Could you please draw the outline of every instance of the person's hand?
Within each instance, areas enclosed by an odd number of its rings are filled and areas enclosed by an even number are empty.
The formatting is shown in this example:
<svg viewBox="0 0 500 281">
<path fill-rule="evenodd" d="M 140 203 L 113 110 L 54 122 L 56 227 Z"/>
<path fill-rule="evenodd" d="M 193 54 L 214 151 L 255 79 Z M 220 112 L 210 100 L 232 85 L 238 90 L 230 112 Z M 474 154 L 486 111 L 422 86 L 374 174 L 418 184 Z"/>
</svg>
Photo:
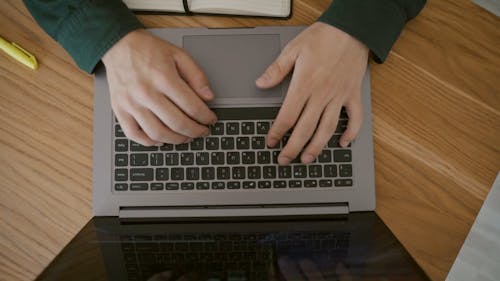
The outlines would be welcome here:
<svg viewBox="0 0 500 281">
<path fill-rule="evenodd" d="M 280 110 L 267 136 L 267 146 L 274 147 L 284 135 L 293 127 L 293 131 L 286 145 L 282 150 L 277 160 L 282 166 L 290 163 L 302 151 L 301 159 L 302 163 L 310 163 L 319 155 L 336 129 L 341 108 L 345 106 L 349 119 L 347 128 L 340 139 L 341 146 L 346 147 L 357 135 L 361 127 L 362 120 L 361 87 L 363 77 L 367 66 L 369 48 L 343 31 L 324 23 L 316 22 L 287 44 L 279 56 L 268 68 L 256 82 L 257 86 L 263 88 L 271 88 L 280 83 L 294 67 L 294 70 L 288 92 Z"/>
<path fill-rule="evenodd" d="M 164 143 L 171 143 L 176 144 L 190 141 L 194 138 L 209 135 L 208 125 L 215 123 L 217 117 L 208 107 L 205 102 L 213 98 L 213 94 L 209 88 L 207 78 L 199 67 L 184 50 L 158 38 L 144 30 L 136 30 L 129 33 L 106 52 L 102 59 L 106 69 L 113 110 L 126 136 L 139 143 L 147 146 Z"/>
</svg>

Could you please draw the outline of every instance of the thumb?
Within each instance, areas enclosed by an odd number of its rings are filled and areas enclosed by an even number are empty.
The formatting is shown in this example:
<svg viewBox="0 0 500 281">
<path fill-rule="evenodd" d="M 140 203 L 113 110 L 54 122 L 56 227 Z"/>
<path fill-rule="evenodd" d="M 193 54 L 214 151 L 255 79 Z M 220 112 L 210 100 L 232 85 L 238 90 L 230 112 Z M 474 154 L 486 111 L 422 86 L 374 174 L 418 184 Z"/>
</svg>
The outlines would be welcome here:
<svg viewBox="0 0 500 281">
<path fill-rule="evenodd" d="M 265 71 L 256 81 L 256 85 L 260 88 L 270 88 L 275 86 L 280 83 L 289 72 L 290 72 L 294 65 L 297 57 L 297 51 L 290 51 L 288 46 L 283 49 L 283 50 L 278 57 Z"/>
</svg>

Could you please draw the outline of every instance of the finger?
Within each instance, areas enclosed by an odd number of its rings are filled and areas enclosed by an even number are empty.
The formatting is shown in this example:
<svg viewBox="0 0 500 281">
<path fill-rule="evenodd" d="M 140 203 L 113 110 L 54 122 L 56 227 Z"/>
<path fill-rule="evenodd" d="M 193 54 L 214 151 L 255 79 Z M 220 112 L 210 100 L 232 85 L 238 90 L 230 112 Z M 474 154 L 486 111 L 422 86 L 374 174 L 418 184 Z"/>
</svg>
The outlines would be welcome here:
<svg viewBox="0 0 500 281">
<path fill-rule="evenodd" d="M 311 280 L 320 281 L 324 280 L 324 278 L 317 265 L 310 260 L 306 259 L 304 259 L 299 261 L 299 264 L 302 271 L 306 277 L 307 280 Z"/>
<path fill-rule="evenodd" d="M 196 63 L 188 54 L 183 51 L 174 57 L 179 72 L 182 77 L 188 84 L 200 97 L 206 101 L 212 100 L 215 97 L 209 86 L 208 80 L 205 75 L 201 68 Z"/>
<path fill-rule="evenodd" d="M 149 109 L 142 107 L 134 111 L 134 116 L 138 123 L 146 134 L 152 139 L 156 141 L 156 142 L 177 144 L 182 143 L 189 141 L 189 137 L 179 134 L 166 127 Z"/>
<path fill-rule="evenodd" d="M 321 117 L 320 122 L 316 131 L 313 137 L 310 142 L 304 150 L 301 157 L 302 162 L 306 163 L 310 163 L 308 160 L 317 158 L 316 157 L 320 154 L 327 143 L 335 131 L 338 122 L 338 118 L 340 110 L 340 105 L 335 102 L 330 102 L 325 109 Z"/>
<path fill-rule="evenodd" d="M 310 139 L 314 132 L 316 128 L 322 112 L 324 110 L 322 105 L 319 103 L 322 101 L 313 101 L 310 99 L 306 106 L 297 123 L 287 143 L 283 149 L 278 157 L 278 161 L 280 165 L 286 165 L 290 163 L 302 150 L 304 146 Z M 308 163 L 313 162 L 314 158 L 308 159 L 303 159 L 303 163 Z"/>
<path fill-rule="evenodd" d="M 130 139 L 136 142 L 145 146 L 150 146 L 154 145 L 158 143 L 147 136 L 139 126 L 136 121 L 131 115 L 124 111 L 118 110 L 114 110 L 116 116 L 125 135 Z"/>
<path fill-rule="evenodd" d="M 296 123 L 304 107 L 309 96 L 304 88 L 306 81 L 304 81 L 306 74 L 300 69 L 296 69 L 292 77 L 288 92 L 275 120 L 268 132 L 266 142 L 269 147 L 274 147 L 279 141 Z"/>
<path fill-rule="evenodd" d="M 191 119 L 166 97 L 160 94 L 160 98 L 155 101 L 157 102 L 144 102 L 143 105 L 148 108 L 167 126 L 173 131 L 181 135 L 187 136 L 191 138 L 195 138 L 208 135 L 209 134 L 209 130 L 207 126 L 204 126 Z"/>
<path fill-rule="evenodd" d="M 347 113 L 348 117 L 349 117 L 346 131 L 343 134 L 340 139 L 340 145 L 345 148 L 353 141 L 359 132 L 361 128 L 363 117 L 363 111 L 361 101 L 361 99 L 355 99 L 348 102 L 345 106 Z"/>
<path fill-rule="evenodd" d="M 210 110 L 205 102 L 196 94 L 193 91 L 180 76 L 174 74 L 169 77 L 165 77 L 158 82 L 159 90 L 181 109 L 182 111 L 192 119 L 204 125 L 214 124 L 217 120 L 215 113 Z"/>
<path fill-rule="evenodd" d="M 280 83 L 289 72 L 290 72 L 294 65 L 298 55 L 298 50 L 289 43 L 282 51 L 278 57 L 264 72 L 256 81 L 256 85 L 261 88 L 270 88 L 275 86 Z"/>
</svg>

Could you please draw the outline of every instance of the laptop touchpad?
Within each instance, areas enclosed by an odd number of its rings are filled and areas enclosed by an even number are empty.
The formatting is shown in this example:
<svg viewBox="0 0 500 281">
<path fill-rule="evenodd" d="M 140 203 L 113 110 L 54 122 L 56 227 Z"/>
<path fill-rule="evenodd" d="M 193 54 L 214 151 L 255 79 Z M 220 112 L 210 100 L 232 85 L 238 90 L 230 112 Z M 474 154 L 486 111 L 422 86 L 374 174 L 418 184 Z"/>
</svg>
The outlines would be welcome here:
<svg viewBox="0 0 500 281">
<path fill-rule="evenodd" d="M 212 105 L 252 105 L 276 103 L 280 103 L 284 94 L 281 84 L 271 89 L 263 90 L 256 87 L 255 81 L 272 62 L 276 59 L 280 52 L 280 34 L 256 34 L 246 35 L 199 35 L 183 37 L 183 46 L 203 70 L 207 76 L 216 98 Z"/>
</svg>

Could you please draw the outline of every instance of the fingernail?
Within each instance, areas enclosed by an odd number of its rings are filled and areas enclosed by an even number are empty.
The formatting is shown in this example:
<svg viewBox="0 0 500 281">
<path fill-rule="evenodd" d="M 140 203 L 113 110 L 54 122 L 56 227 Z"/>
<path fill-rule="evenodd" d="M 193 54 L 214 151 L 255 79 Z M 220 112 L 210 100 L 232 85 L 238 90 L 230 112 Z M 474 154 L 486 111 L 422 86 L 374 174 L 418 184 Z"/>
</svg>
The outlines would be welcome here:
<svg viewBox="0 0 500 281">
<path fill-rule="evenodd" d="M 343 147 L 344 148 L 348 146 L 349 145 L 349 141 L 347 140 L 341 140 L 340 144 L 342 148 Z"/>
<path fill-rule="evenodd" d="M 312 155 L 308 154 L 307 154 L 303 156 L 302 157 L 302 162 L 306 164 L 309 163 L 313 162 L 314 161 L 314 157 Z"/>
<path fill-rule="evenodd" d="M 286 165 L 290 163 L 291 161 L 291 159 L 285 156 L 279 156 L 278 158 L 278 162 L 282 165 Z"/>
<path fill-rule="evenodd" d="M 266 73 L 265 73 L 259 77 L 256 81 L 257 84 L 261 84 L 266 83 L 269 79 L 269 75 Z"/>
<path fill-rule="evenodd" d="M 194 140 L 192 138 L 188 138 L 184 143 L 188 143 Z"/>
<path fill-rule="evenodd" d="M 165 144 L 163 143 L 157 143 L 154 145 L 159 146 L 163 146 Z"/>
<path fill-rule="evenodd" d="M 214 97 L 214 96 L 212 92 L 208 86 L 206 86 L 201 89 L 200 90 L 200 94 L 207 99 L 210 99 Z"/>
</svg>

